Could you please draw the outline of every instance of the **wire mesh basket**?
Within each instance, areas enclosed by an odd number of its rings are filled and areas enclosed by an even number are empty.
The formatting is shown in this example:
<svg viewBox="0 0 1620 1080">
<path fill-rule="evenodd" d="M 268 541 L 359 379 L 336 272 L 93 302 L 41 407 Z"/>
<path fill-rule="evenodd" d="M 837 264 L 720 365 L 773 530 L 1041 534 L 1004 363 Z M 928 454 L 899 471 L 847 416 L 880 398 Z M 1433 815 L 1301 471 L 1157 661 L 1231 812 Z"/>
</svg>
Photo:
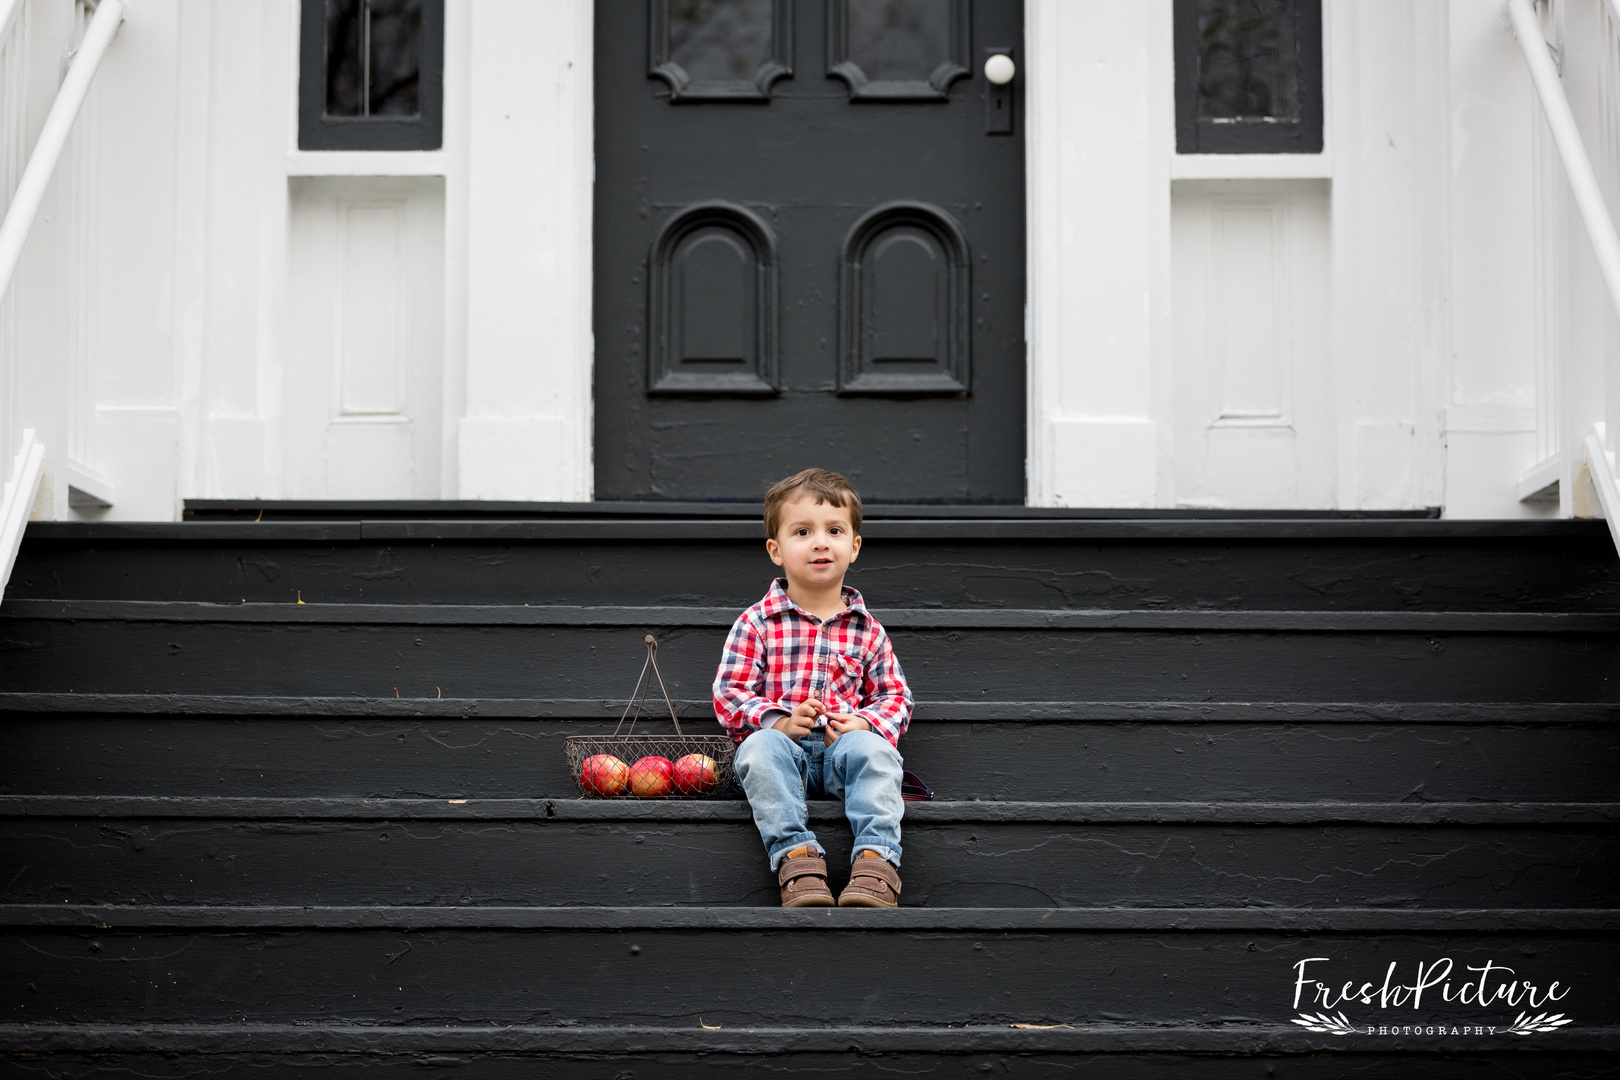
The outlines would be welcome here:
<svg viewBox="0 0 1620 1080">
<path fill-rule="evenodd" d="M 567 766 L 584 798 L 710 798 L 731 793 L 735 742 L 727 735 L 684 735 L 656 660 L 656 639 L 650 634 L 644 638 L 648 650 L 640 677 L 614 733 L 609 736 L 569 736 L 563 741 Z M 635 734 L 635 728 L 655 676 L 660 687 L 676 734 L 672 735 Z"/>
</svg>

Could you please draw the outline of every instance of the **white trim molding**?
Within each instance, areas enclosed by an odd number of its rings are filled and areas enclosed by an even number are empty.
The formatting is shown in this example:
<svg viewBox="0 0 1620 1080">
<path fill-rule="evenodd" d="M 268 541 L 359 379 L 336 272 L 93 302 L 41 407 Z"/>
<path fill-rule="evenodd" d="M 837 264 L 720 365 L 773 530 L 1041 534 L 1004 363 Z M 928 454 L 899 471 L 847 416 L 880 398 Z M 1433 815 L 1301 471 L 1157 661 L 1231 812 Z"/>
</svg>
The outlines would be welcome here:
<svg viewBox="0 0 1620 1080">
<path fill-rule="evenodd" d="M 1331 154 L 1325 152 L 1317 154 L 1174 154 L 1170 160 L 1170 175 L 1173 180 L 1204 179 L 1331 179 L 1333 175 L 1333 160 Z"/>
<path fill-rule="evenodd" d="M 465 281 L 450 283 L 464 294 L 450 301 L 466 318 L 465 401 L 455 453 L 459 499 L 584 501 L 592 497 L 592 353 L 593 7 L 589 0 L 552 0 L 541 5 L 517 0 L 481 0 L 466 6 L 470 52 L 468 97 L 477 104 L 468 117 L 464 208 L 451 208 L 452 222 L 465 212 L 467 250 L 463 259 L 452 255 L 451 266 L 465 266 Z"/>
<path fill-rule="evenodd" d="M 1028 503 L 1047 506 L 1154 507 L 1168 491 L 1168 429 L 1157 420 L 1168 413 L 1171 167 L 1173 127 L 1170 4 L 1121 4 L 1095 0 L 1027 0 L 1025 31 L 1027 86 L 1026 169 L 1028 228 Z"/>
<path fill-rule="evenodd" d="M 287 155 L 287 176 L 354 176 L 375 177 L 398 176 L 443 176 L 445 172 L 445 156 L 442 150 L 436 151 L 310 151 L 294 150 Z"/>
</svg>

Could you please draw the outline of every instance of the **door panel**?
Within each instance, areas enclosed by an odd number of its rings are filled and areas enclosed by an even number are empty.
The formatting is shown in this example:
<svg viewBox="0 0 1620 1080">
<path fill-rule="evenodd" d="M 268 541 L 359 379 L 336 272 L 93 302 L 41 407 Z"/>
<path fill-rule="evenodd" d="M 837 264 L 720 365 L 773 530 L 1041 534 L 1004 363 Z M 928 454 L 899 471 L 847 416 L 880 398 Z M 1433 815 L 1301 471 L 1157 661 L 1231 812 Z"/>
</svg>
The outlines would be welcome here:
<svg viewBox="0 0 1620 1080">
<path fill-rule="evenodd" d="M 842 360 L 840 393 L 967 393 L 971 384 L 969 373 L 971 302 L 969 248 L 965 237 L 950 215 L 939 208 L 912 204 L 897 204 L 874 211 L 855 226 L 844 246 L 839 304 L 843 319 L 840 352 Z"/>
<path fill-rule="evenodd" d="M 649 269 L 651 277 L 649 393 L 685 393 L 774 394 L 777 388 L 776 304 L 776 242 L 768 225 L 743 207 L 717 202 L 689 208 L 669 219 L 653 246 Z"/>
<path fill-rule="evenodd" d="M 444 193 L 439 178 L 296 177 L 290 186 L 288 343 L 283 400 L 286 422 L 284 497 L 298 499 L 431 499 L 441 497 Z"/>
<path fill-rule="evenodd" d="M 846 473 L 871 500 L 1024 500 L 1024 205 L 1021 76 L 1014 82 L 1012 133 L 987 135 L 986 81 L 968 58 L 1022 40 L 1022 5 L 1016 0 L 686 0 L 598 0 L 596 55 L 597 178 L 595 219 L 596 487 L 598 498 L 757 498 L 772 481 L 813 463 Z"/>
<path fill-rule="evenodd" d="M 1249 509 L 1330 508 L 1336 505 L 1335 421 L 1329 372 L 1328 309 L 1329 196 L 1324 181 L 1176 181 L 1172 201 L 1176 493 L 1179 506 Z"/>
</svg>

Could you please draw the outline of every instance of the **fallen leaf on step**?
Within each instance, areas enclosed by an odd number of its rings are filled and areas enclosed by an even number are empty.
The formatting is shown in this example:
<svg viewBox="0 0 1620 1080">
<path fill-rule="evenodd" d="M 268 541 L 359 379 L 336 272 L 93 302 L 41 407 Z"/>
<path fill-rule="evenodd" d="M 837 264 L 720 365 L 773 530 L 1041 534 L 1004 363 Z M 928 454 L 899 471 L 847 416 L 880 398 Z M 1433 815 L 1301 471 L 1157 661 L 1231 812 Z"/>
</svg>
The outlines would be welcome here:
<svg viewBox="0 0 1620 1080">
<path fill-rule="evenodd" d="M 1047 1025 L 1024 1023 L 1013 1023 L 1008 1026 L 1014 1029 L 1043 1030 L 1049 1030 L 1061 1028 L 1072 1029 L 1072 1025 L 1064 1024 L 1057 1024 Z"/>
<path fill-rule="evenodd" d="M 723 1025 L 707 1025 L 700 1016 L 700 1026 L 706 1030 L 720 1030 Z"/>
</svg>

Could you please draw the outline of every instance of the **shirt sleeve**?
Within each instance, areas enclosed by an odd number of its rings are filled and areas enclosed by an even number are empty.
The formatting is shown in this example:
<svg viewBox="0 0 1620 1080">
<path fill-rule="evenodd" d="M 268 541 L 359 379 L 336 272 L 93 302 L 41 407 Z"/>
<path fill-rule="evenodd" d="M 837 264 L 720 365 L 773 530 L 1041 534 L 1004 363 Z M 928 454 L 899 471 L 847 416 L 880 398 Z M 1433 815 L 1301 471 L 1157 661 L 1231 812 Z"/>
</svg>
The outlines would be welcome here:
<svg viewBox="0 0 1620 1080">
<path fill-rule="evenodd" d="M 734 623 L 724 647 L 713 689 L 714 707 L 719 723 L 738 741 L 754 731 L 771 724 L 789 711 L 761 695 L 765 685 L 766 659 L 760 630 L 745 613 Z"/>
<path fill-rule="evenodd" d="M 873 657 L 864 671 L 861 698 L 863 705 L 855 713 L 869 721 L 874 730 L 896 747 L 899 739 L 907 731 L 914 702 L 903 672 L 886 633 L 880 630 Z"/>
</svg>

